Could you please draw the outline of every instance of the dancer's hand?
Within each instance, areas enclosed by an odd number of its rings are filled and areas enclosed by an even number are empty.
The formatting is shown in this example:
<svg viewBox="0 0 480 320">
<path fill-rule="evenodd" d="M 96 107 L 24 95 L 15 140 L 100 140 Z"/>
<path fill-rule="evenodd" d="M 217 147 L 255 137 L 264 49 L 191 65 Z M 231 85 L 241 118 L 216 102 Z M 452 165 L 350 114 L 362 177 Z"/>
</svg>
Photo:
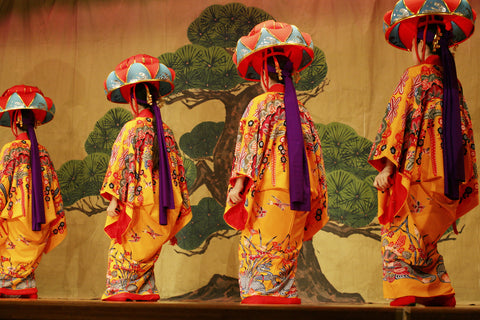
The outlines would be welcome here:
<svg viewBox="0 0 480 320">
<path fill-rule="evenodd" d="M 108 207 L 107 208 L 107 215 L 111 217 L 115 217 L 118 216 L 118 212 L 116 211 L 117 207 L 117 199 L 114 197 L 113 196 Z"/>
<path fill-rule="evenodd" d="M 390 160 L 386 159 L 386 164 L 382 171 L 375 177 L 373 184 L 374 187 L 381 191 L 383 191 L 391 187 L 392 184 L 389 178 L 392 174 L 394 169 L 394 165 Z"/>
<path fill-rule="evenodd" d="M 242 201 L 242 193 L 244 186 L 244 182 L 245 178 L 246 177 L 242 176 L 236 179 L 234 187 L 230 190 L 227 196 L 227 202 L 231 204 L 231 205 L 235 205 L 241 201 Z"/>
</svg>

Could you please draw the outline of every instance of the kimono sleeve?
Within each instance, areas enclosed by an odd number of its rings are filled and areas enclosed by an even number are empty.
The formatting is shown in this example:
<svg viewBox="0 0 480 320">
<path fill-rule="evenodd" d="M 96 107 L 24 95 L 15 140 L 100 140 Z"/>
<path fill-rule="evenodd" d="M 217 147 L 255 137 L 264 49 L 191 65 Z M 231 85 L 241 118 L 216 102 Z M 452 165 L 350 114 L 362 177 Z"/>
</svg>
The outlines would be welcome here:
<svg viewBox="0 0 480 320">
<path fill-rule="evenodd" d="M 415 74 L 411 68 L 405 71 L 400 80 L 387 106 L 387 110 L 376 138 L 369 157 L 369 163 L 379 171 L 383 170 L 387 158 L 394 164 L 395 168 L 392 178 L 392 187 L 385 191 L 379 192 L 378 197 L 378 219 L 381 224 L 386 224 L 393 221 L 393 219 L 401 210 L 407 198 L 410 182 L 408 175 L 404 173 L 403 168 L 405 152 L 408 147 L 404 145 L 408 131 L 406 123 L 410 113 L 415 107 L 415 96 L 416 84 L 420 78 L 420 74 Z"/>
<path fill-rule="evenodd" d="M 259 119 L 255 116 L 258 103 L 257 99 L 253 99 L 248 105 L 240 122 L 237 138 L 231 175 L 228 189 L 230 190 L 235 184 L 236 179 L 241 176 L 245 176 L 244 190 L 242 196 L 242 201 L 232 206 L 227 200 L 225 210 L 224 219 L 230 226 L 238 230 L 243 230 L 248 217 L 248 213 L 245 207 L 245 201 L 246 195 L 252 187 L 256 176 L 257 159 L 259 132 Z"/>
<path fill-rule="evenodd" d="M 409 113 L 415 103 L 414 90 L 415 90 L 414 83 L 415 81 L 410 73 L 410 69 L 407 69 L 402 76 L 399 83 L 396 88 L 387 105 L 387 109 L 369 156 L 369 163 L 379 171 L 382 170 L 385 164 L 385 159 L 392 161 L 397 169 L 401 164 L 403 155 L 402 152 L 406 130 L 406 120 Z"/>
<path fill-rule="evenodd" d="M 8 194 L 10 189 L 14 164 L 9 157 L 9 143 L 2 148 L 0 152 L 0 208 L 0 212 L 2 212 L 8 200 Z"/>
<path fill-rule="evenodd" d="M 118 199 L 118 203 L 117 208 L 119 212 L 118 216 L 114 217 L 107 216 L 107 219 L 104 230 L 111 239 L 115 239 L 119 243 L 121 243 L 123 234 L 128 230 L 133 218 L 133 212 L 134 192 L 136 185 L 135 180 L 135 158 L 134 149 L 136 128 L 135 125 L 135 120 L 126 123 L 120 132 L 112 148 L 112 152 L 102 188 L 99 194 L 109 201 L 114 197 Z"/>
<path fill-rule="evenodd" d="M 256 174 L 255 171 L 257 165 L 256 161 L 257 157 L 259 138 L 258 129 L 259 131 L 259 119 L 251 114 L 250 110 L 256 109 L 256 101 L 252 100 L 240 122 L 235 150 L 233 166 L 232 170 L 231 181 L 239 175 L 243 175 L 253 179 Z"/>
<path fill-rule="evenodd" d="M 40 150 L 42 167 L 43 168 L 42 172 L 44 183 L 44 187 L 43 191 L 44 195 L 46 220 L 50 227 L 50 236 L 43 252 L 47 253 L 59 245 L 65 238 L 67 234 L 67 225 L 60 188 L 60 186 L 55 168 L 47 150 L 42 146 Z"/>
<path fill-rule="evenodd" d="M 130 183 L 129 167 L 133 159 L 134 155 L 132 143 L 134 139 L 135 128 L 127 123 L 122 129 L 113 145 L 110 159 L 100 194 L 101 196 L 110 201 L 114 197 L 124 203 L 132 202 L 129 199 L 129 181 Z"/>
</svg>

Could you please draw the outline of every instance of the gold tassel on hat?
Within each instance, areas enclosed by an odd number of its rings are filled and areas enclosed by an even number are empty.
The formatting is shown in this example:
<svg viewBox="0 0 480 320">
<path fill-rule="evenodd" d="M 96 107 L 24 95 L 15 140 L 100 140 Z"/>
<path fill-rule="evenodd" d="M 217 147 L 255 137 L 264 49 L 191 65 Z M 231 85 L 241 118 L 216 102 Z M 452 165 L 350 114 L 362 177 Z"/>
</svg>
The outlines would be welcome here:
<svg viewBox="0 0 480 320">
<path fill-rule="evenodd" d="M 440 46 L 439 41 L 442 35 L 443 35 L 439 29 L 435 35 L 433 40 L 432 45 L 433 52 L 437 52 L 435 51 L 440 48 Z"/>
<path fill-rule="evenodd" d="M 149 91 L 148 85 L 145 84 L 146 94 L 146 101 L 148 105 L 152 105 L 152 96 L 150 92 Z"/>
<path fill-rule="evenodd" d="M 282 73 L 282 71 L 279 65 L 278 61 L 274 55 L 273 57 L 275 65 L 275 69 L 279 79 L 281 81 L 283 80 Z"/>
</svg>

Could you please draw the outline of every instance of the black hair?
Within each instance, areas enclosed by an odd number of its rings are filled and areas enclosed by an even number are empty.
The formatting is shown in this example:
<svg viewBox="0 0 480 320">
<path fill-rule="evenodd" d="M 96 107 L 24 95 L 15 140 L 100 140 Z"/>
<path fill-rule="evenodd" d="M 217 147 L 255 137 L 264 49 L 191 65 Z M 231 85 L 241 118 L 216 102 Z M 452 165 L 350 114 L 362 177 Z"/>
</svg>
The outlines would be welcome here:
<svg viewBox="0 0 480 320">
<path fill-rule="evenodd" d="M 443 23 L 443 18 L 439 16 L 433 16 L 428 22 L 427 29 L 427 33 L 426 40 L 423 35 L 425 28 L 424 26 L 419 28 L 417 34 L 417 44 L 422 40 L 424 40 L 426 45 L 429 49 L 432 54 L 440 55 L 439 53 L 433 45 L 434 39 L 434 35 L 436 35 L 439 31 L 443 34 L 445 34 L 445 27 Z M 419 21 L 421 23 L 425 21 L 425 18 Z"/>
<path fill-rule="evenodd" d="M 267 57 L 267 65 L 271 66 L 275 68 L 275 59 L 277 60 L 279 68 L 283 69 L 286 64 L 286 63 L 290 61 L 283 53 L 283 50 L 279 49 L 277 49 L 273 51 L 280 53 L 269 57 Z M 270 71 L 268 73 L 269 77 L 279 83 L 285 84 L 285 81 L 283 77 L 280 81 L 279 76 L 277 72 L 273 71 L 274 72 Z"/>
<path fill-rule="evenodd" d="M 135 94 L 138 104 L 141 105 L 152 112 L 153 116 L 152 120 L 153 128 L 153 133 L 152 158 L 152 163 L 153 171 L 157 171 L 159 168 L 159 149 L 157 133 L 156 120 L 155 114 L 153 108 L 157 108 L 155 97 L 159 97 L 158 90 L 153 84 L 147 83 L 140 83 L 135 86 Z M 152 100 L 152 105 L 147 104 L 147 86 Z"/>
<path fill-rule="evenodd" d="M 22 121 L 18 123 L 15 124 L 17 128 L 18 128 L 24 131 L 27 131 L 28 128 L 27 123 L 30 123 L 28 122 L 35 124 L 35 116 L 33 110 L 29 109 L 22 109 L 18 110 L 21 114 Z M 30 119 L 30 121 L 26 120 L 29 119 Z"/>
</svg>

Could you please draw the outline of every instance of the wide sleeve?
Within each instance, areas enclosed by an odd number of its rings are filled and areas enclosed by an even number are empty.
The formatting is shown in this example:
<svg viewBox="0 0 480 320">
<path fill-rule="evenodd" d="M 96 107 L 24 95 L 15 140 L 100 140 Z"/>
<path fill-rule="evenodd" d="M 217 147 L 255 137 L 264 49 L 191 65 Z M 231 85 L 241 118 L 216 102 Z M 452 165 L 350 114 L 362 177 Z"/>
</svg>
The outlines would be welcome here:
<svg viewBox="0 0 480 320">
<path fill-rule="evenodd" d="M 133 210 L 136 182 L 136 162 L 134 150 L 134 146 L 136 142 L 134 120 L 126 123 L 120 132 L 112 148 L 111 156 L 102 187 L 99 194 L 109 201 L 114 197 L 118 199 L 118 216 L 113 217 L 107 216 L 106 224 L 104 230 L 111 238 L 121 242 L 121 237 L 128 229 L 133 217 Z"/>
<path fill-rule="evenodd" d="M 383 224 L 393 221 L 393 217 L 398 214 L 406 201 L 410 183 L 408 168 L 405 167 L 406 163 L 415 158 L 415 149 L 416 141 L 421 125 L 412 122 L 412 116 L 418 108 L 416 106 L 415 95 L 415 91 L 420 81 L 420 74 L 415 74 L 411 69 L 407 69 L 402 76 L 399 83 L 396 88 L 387 105 L 387 109 L 369 156 L 368 162 L 379 171 L 383 169 L 387 159 L 391 161 L 395 167 L 392 179 L 393 184 L 391 188 L 378 194 L 378 214 L 379 222 Z M 411 128 L 417 127 L 417 130 L 412 132 Z M 420 120 L 421 122 L 421 117 L 417 117 L 415 121 Z"/>
<path fill-rule="evenodd" d="M 50 233 L 47 244 L 45 248 L 45 253 L 47 253 L 60 244 L 65 238 L 67 234 L 67 229 L 66 218 L 63 205 L 63 200 L 61 194 L 58 178 L 56 171 L 47 150 L 42 146 L 40 150 L 41 158 L 42 173 L 44 184 L 43 190 L 45 207 L 46 223 L 49 225 Z"/>
<path fill-rule="evenodd" d="M 457 220 L 459 218 L 471 210 L 479 204 L 478 177 L 476 161 L 476 155 L 474 137 L 473 127 L 471 119 L 463 93 L 462 85 L 459 82 L 461 104 L 460 105 L 462 128 L 464 143 L 464 159 L 465 181 L 464 183 L 460 184 L 460 190 L 461 200 L 457 209 L 456 216 Z"/>
<path fill-rule="evenodd" d="M 254 179 L 255 174 L 255 170 L 257 166 L 258 138 L 259 140 L 259 119 L 250 111 L 256 108 L 257 104 L 255 100 L 252 100 L 245 112 L 239 124 L 239 128 L 237 136 L 237 140 L 235 148 L 234 157 L 230 182 L 234 181 L 236 177 L 243 175 L 252 179 Z"/>
<path fill-rule="evenodd" d="M 238 230 L 242 230 L 246 223 L 248 216 L 245 206 L 245 200 L 246 196 L 251 189 L 256 178 L 257 156 L 259 141 L 259 120 L 257 115 L 258 99 L 253 99 L 247 107 L 240 121 L 232 168 L 231 176 L 229 181 L 228 192 L 232 189 L 235 184 L 236 179 L 241 176 L 245 176 L 244 189 L 242 196 L 242 201 L 232 206 L 227 200 L 225 209 L 224 219 L 230 226 Z"/>
<path fill-rule="evenodd" d="M 328 211 L 327 178 L 324 163 L 321 142 L 313 120 L 307 110 L 301 104 L 300 111 L 301 109 L 302 124 L 304 132 L 305 146 L 309 169 L 311 193 L 311 210 L 309 213 L 305 222 L 304 231 L 304 241 L 311 240 L 315 234 L 323 228 L 329 220 Z"/>
<path fill-rule="evenodd" d="M 387 109 L 371 150 L 369 158 L 369 163 L 379 171 L 381 171 L 385 165 L 385 159 L 392 161 L 397 169 L 400 166 L 404 156 L 402 151 L 407 132 L 406 127 L 407 119 L 414 108 L 415 101 L 414 82 L 418 81 L 420 76 L 413 78 L 408 69 L 404 73 L 401 78 L 399 83 L 396 88 L 387 105 Z"/>
<path fill-rule="evenodd" d="M 12 179 L 12 175 L 14 168 L 14 163 L 9 157 L 9 143 L 1 149 L 0 154 L 0 214 L 4 209 L 8 200 L 8 196 L 11 184 Z"/>
<path fill-rule="evenodd" d="M 127 123 L 122 129 L 116 139 L 113 145 L 110 160 L 107 168 L 106 173 L 100 193 L 107 201 L 114 197 L 125 204 L 129 203 L 131 204 L 133 200 L 132 196 L 129 192 L 131 182 L 131 166 L 135 167 L 134 158 L 135 157 L 133 148 L 135 137 L 135 128 L 131 126 Z"/>
</svg>

